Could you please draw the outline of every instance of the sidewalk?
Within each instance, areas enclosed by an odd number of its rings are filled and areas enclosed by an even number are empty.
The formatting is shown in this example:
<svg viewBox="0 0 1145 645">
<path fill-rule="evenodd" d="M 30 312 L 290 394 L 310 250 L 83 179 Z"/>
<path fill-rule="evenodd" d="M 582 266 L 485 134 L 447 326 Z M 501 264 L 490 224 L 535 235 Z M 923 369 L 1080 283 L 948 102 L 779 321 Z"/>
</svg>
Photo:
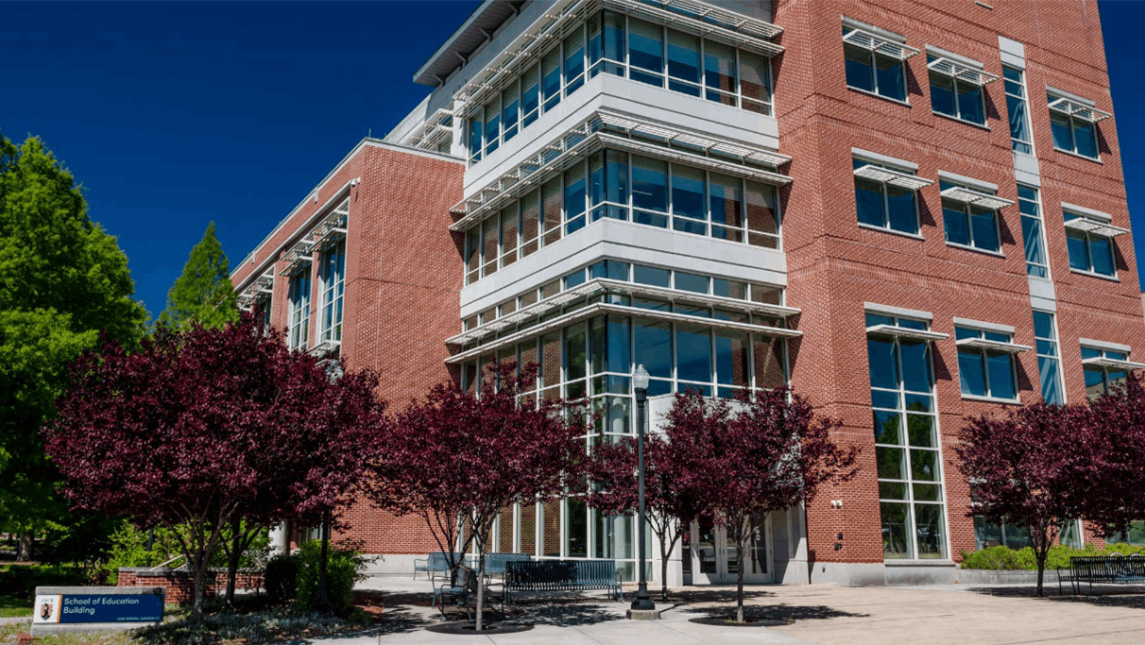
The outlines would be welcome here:
<svg viewBox="0 0 1145 645">
<path fill-rule="evenodd" d="M 428 607 L 429 582 L 375 577 L 361 587 L 386 592 L 386 620 L 375 629 L 356 635 L 312 641 L 340 645 L 374 645 L 394 643 L 571 643 L 629 643 L 657 645 L 735 643 L 851 645 L 954 644 L 1101 643 L 1139 640 L 1145 632 L 1145 593 L 1126 594 L 1124 589 L 1107 589 L 1096 595 L 1035 598 L 1031 586 L 973 586 L 844 588 L 828 585 L 792 586 L 751 586 L 746 591 L 749 617 L 795 619 L 793 624 L 776 627 L 732 627 L 695 624 L 689 619 L 730 611 L 734 604 L 734 587 L 691 587 L 673 590 L 671 603 L 656 605 L 664 610 L 661 621 L 628 621 L 623 614 L 628 605 L 597 596 L 578 600 L 536 600 L 516 607 L 509 618 L 535 625 L 530 631 L 494 636 L 461 636 L 432 633 L 423 628 L 437 622 L 436 612 Z"/>
</svg>

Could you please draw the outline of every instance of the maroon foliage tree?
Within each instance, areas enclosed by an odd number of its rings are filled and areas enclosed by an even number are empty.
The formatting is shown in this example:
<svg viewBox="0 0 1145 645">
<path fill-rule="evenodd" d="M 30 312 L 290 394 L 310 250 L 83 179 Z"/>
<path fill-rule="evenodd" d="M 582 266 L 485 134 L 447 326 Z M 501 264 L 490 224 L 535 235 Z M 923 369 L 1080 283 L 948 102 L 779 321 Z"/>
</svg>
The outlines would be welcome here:
<svg viewBox="0 0 1145 645">
<path fill-rule="evenodd" d="M 1124 386 L 1091 402 L 1089 419 L 1092 426 L 1090 454 L 1095 461 L 1093 469 L 1094 478 L 1088 498 L 1089 502 L 1084 516 L 1095 531 L 1107 537 L 1113 532 L 1127 533 L 1130 523 L 1145 517 L 1145 389 L 1136 373 L 1126 380 Z"/>
<path fill-rule="evenodd" d="M 1049 549 L 1060 534 L 1064 524 L 1085 516 L 1092 505 L 1090 498 L 1094 483 L 1100 474 L 1101 460 L 1096 453 L 1100 448 L 1088 408 L 1084 406 L 1058 406 L 1037 402 L 1012 411 L 1004 418 L 976 417 L 963 429 L 957 452 L 960 460 L 959 468 L 971 483 L 973 495 L 969 516 L 980 515 L 991 521 L 1025 527 L 1033 543 L 1038 569 L 1037 594 L 1042 595 L 1045 564 Z"/>
<path fill-rule="evenodd" d="M 667 568 L 672 555 L 686 527 L 700 512 L 686 492 L 678 486 L 673 471 L 673 464 L 667 462 L 672 453 L 662 435 L 653 432 L 645 437 L 645 505 L 648 524 L 659 541 L 661 557 L 662 600 L 667 600 Z M 588 505 L 610 516 L 630 514 L 636 512 L 638 505 L 637 471 L 638 457 L 635 439 L 627 438 L 619 443 L 596 446 L 586 465 L 589 489 L 586 499 Z"/>
<path fill-rule="evenodd" d="M 116 345 L 105 346 L 102 353 L 87 352 L 74 364 L 72 385 L 59 404 L 59 417 L 44 429 L 47 451 L 66 478 L 65 493 L 76 506 L 124 516 L 141 526 L 163 525 L 173 530 L 194 579 L 194 616 L 201 617 L 205 573 L 224 528 L 245 515 L 252 523 L 269 523 L 293 516 L 307 517 L 331 507 L 360 478 L 363 463 L 370 455 L 362 449 L 379 443 L 375 437 L 384 427 L 384 406 L 373 397 L 374 376 L 367 374 L 350 375 L 333 384 L 313 357 L 288 351 L 277 335 L 265 333 L 259 320 L 249 314 L 224 329 L 193 328 L 185 332 L 160 331 L 131 355 Z"/>
<path fill-rule="evenodd" d="M 480 397 L 451 384 L 437 385 L 422 401 L 414 403 L 396 419 L 393 439 L 378 460 L 372 496 L 378 505 L 397 514 L 416 514 L 423 518 L 441 549 L 451 560 L 456 547 L 463 553 L 473 545 L 478 553 L 478 580 L 482 580 L 487 537 L 500 510 L 516 502 L 549 498 L 564 492 L 567 479 L 574 478 L 584 453 L 584 443 L 576 438 L 583 430 L 565 420 L 563 404 L 535 397 L 535 366 L 528 366 L 517 373 L 514 363 L 493 366 L 482 384 Z M 484 584 L 478 584 L 476 628 L 483 629 Z M 460 562 L 450 561 L 455 572 Z"/>
<path fill-rule="evenodd" d="M 713 514 L 714 523 L 724 526 L 740 554 L 748 553 L 749 541 L 762 526 L 768 512 L 788 509 L 814 497 L 820 485 L 830 480 L 844 480 L 852 477 L 856 448 L 842 449 L 835 444 L 830 435 L 840 422 L 817 417 L 809 403 L 786 388 L 740 394 L 734 407 L 725 400 L 707 400 L 695 391 L 677 395 L 666 424 L 667 452 L 675 484 L 690 503 Z M 744 622 L 743 599 L 744 557 L 738 557 L 736 622 Z"/>
</svg>

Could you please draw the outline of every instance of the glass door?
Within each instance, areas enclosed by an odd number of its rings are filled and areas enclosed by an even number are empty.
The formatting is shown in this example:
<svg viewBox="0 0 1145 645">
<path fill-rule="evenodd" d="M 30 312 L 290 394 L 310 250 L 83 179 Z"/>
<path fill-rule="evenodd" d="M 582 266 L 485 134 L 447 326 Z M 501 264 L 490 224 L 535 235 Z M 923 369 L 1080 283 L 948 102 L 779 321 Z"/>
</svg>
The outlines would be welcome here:
<svg viewBox="0 0 1145 645">
<path fill-rule="evenodd" d="M 693 523 L 683 556 L 691 561 L 685 567 L 685 571 L 691 570 L 691 582 L 696 585 L 735 584 L 740 554 L 727 528 L 714 525 L 711 518 L 703 518 Z M 744 582 L 763 583 L 772 581 L 771 550 L 767 536 L 770 531 L 770 518 L 764 517 L 748 542 L 745 563 Z"/>
</svg>

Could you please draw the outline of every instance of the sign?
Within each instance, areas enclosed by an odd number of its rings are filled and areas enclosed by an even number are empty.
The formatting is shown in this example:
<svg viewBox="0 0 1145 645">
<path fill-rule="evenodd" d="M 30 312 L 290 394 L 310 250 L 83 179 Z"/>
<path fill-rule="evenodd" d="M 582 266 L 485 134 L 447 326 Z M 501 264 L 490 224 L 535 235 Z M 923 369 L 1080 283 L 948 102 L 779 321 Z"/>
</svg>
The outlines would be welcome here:
<svg viewBox="0 0 1145 645">
<path fill-rule="evenodd" d="M 155 587 L 37 587 L 33 610 L 33 632 L 66 631 L 68 625 L 92 627 L 96 624 L 108 628 L 132 628 L 162 622 L 165 598 L 163 589 Z"/>
</svg>

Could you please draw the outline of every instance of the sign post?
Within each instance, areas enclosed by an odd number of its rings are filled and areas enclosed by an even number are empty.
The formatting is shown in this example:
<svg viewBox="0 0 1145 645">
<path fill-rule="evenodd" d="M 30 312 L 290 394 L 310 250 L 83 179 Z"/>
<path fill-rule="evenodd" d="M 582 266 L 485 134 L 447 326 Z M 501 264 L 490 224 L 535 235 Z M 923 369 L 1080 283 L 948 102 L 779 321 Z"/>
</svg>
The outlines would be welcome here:
<svg viewBox="0 0 1145 645">
<path fill-rule="evenodd" d="M 162 623 L 166 591 L 161 587 L 77 587 L 37 587 L 35 599 L 32 629 L 33 636 L 53 633 L 83 631 L 126 630 Z"/>
</svg>

